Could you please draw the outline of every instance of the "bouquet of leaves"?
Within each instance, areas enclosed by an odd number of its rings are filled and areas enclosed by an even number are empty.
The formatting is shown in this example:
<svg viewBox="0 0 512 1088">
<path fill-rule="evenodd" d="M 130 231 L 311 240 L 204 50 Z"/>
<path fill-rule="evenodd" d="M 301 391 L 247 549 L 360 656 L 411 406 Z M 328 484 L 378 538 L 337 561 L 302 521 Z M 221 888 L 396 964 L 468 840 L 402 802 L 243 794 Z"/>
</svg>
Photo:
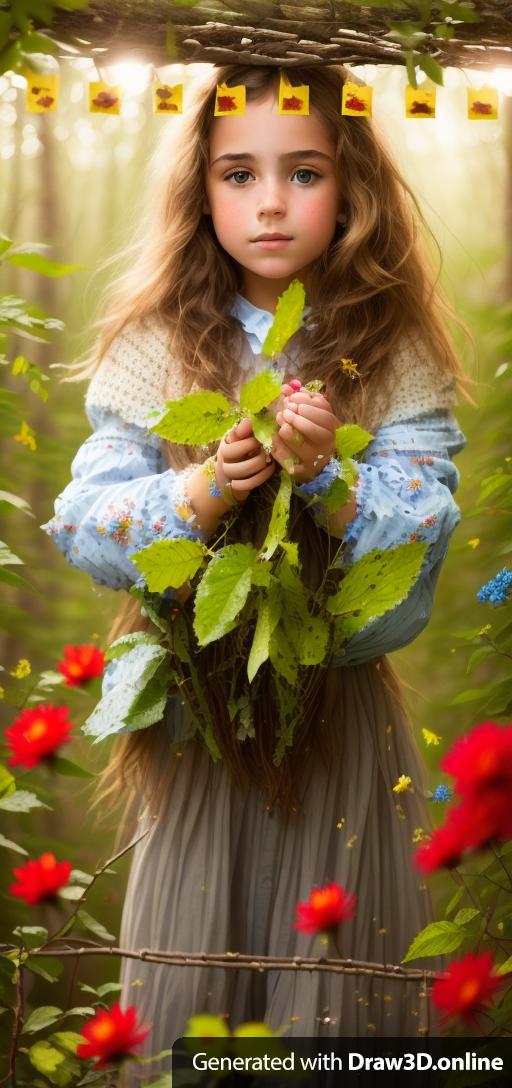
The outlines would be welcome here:
<svg viewBox="0 0 512 1088">
<path fill-rule="evenodd" d="M 188 702 L 195 728 L 215 761 L 222 757 L 215 735 L 215 721 L 197 665 L 202 650 L 237 630 L 239 635 L 237 660 L 220 660 L 219 673 L 229 667 L 231 679 L 227 708 L 238 741 L 257 735 L 253 713 L 263 664 L 270 664 L 276 705 L 276 742 L 273 761 L 279 767 L 304 712 L 304 683 L 309 668 L 326 667 L 346 640 L 402 601 L 417 578 L 428 544 L 417 541 L 382 551 L 374 550 L 344 569 L 341 542 L 316 591 L 311 590 L 302 578 L 298 543 L 289 537 L 292 477 L 282 468 L 261 545 L 249 542 L 226 543 L 226 525 L 215 539 L 205 543 L 184 538 L 157 541 L 131 556 L 146 580 L 147 589 L 131 587 L 153 629 L 123 635 L 106 651 L 108 661 L 126 655 L 123 683 L 115 684 L 87 719 L 83 730 L 99 740 L 122 727 L 131 731 L 146 728 L 162 718 L 171 689 Z M 242 386 L 238 405 L 217 392 L 199 391 L 167 403 L 165 412 L 150 429 L 172 443 L 203 446 L 219 439 L 244 416 L 250 418 L 255 435 L 268 451 L 278 426 L 269 406 L 279 397 L 285 374 L 270 366 Z M 345 503 L 357 473 L 355 458 L 374 437 L 357 425 L 343 425 L 335 431 L 338 474 L 320 501 L 329 513 Z M 301 325 L 305 300 L 304 286 L 296 279 L 280 297 L 273 324 L 261 349 L 272 360 Z M 194 606 L 171 608 L 162 595 L 167 590 L 179 591 L 182 598 L 184 587 Z M 318 391 L 323 382 L 311 381 L 304 388 Z M 217 684 L 215 672 L 208 672 L 208 686 Z M 239 509 L 226 520 L 245 516 Z"/>
</svg>

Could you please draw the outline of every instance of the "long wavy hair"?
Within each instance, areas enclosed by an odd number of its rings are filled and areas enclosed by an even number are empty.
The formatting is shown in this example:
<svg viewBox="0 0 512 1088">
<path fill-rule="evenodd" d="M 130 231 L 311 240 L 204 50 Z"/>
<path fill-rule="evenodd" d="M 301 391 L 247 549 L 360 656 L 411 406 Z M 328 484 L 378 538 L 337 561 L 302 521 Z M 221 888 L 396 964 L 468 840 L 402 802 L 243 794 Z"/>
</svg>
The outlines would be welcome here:
<svg viewBox="0 0 512 1088">
<path fill-rule="evenodd" d="M 321 378 L 337 417 L 364 425 L 375 396 L 393 401 L 392 360 L 405 335 L 416 332 L 443 373 L 451 375 L 465 400 L 474 403 L 464 386 L 474 384 L 461 369 L 446 321 L 461 324 L 439 287 L 439 270 L 435 271 L 420 238 L 421 227 L 430 234 L 414 195 L 391 158 L 369 119 L 342 117 L 339 107 L 347 71 L 339 65 L 286 69 L 286 74 L 292 85 L 310 85 L 310 109 L 317 112 L 335 142 L 337 168 L 342 179 L 346 227 L 338 225 L 330 245 L 310 270 L 307 303 L 311 308 L 301 339 L 299 379 Z M 281 68 L 232 64 L 218 67 L 191 86 L 191 98 L 182 117 L 170 123 L 150 163 L 145 188 L 150 196 L 133 243 L 120 254 L 125 270 L 111 285 L 97 328 L 99 333 L 94 354 L 70 369 L 76 372 L 65 381 L 91 377 L 116 337 L 128 323 L 156 316 L 167 328 L 170 365 L 179 370 L 184 391 L 194 386 L 219 390 L 233 398 L 240 378 L 240 357 L 244 340 L 243 329 L 229 311 L 242 284 L 240 268 L 218 242 L 210 216 L 204 212 L 210 134 L 217 84 L 245 84 L 249 103 L 277 93 Z M 278 769 L 271 760 L 275 744 L 275 710 L 269 667 L 264 665 L 258 697 L 256 738 L 238 741 L 226 710 L 227 698 L 218 664 L 246 651 L 235 632 L 197 655 L 216 721 L 216 738 L 235 784 L 241 788 L 253 781 L 271 805 L 277 804 L 288 814 L 301 808 L 298 787 L 305 751 L 314 746 L 324 760 L 331 757 L 333 740 L 328 728 L 319 729 L 324 668 L 310 668 L 304 699 L 305 713 L 293 746 Z M 152 763 L 152 739 L 159 726 L 117 740 L 117 749 L 100 782 L 100 797 L 125 795 L 127 785 L 135 796 L 152 794 L 156 771 Z M 327 563 L 328 538 L 308 516 L 300 517 L 300 500 L 293 499 L 292 522 L 303 560 L 303 576 L 314 590 Z M 248 499 L 229 539 L 256 538 L 262 517 L 258 503 L 269 504 L 275 489 L 275 477 Z M 137 604 L 131 599 L 124 604 L 109 637 L 145 626 Z M 178 469 L 205 458 L 204 449 L 166 445 L 167 463 Z M 400 686 L 387 657 L 380 662 L 380 677 L 403 708 Z M 339 367 L 342 356 L 356 361 L 359 374 L 357 382 Z"/>
</svg>

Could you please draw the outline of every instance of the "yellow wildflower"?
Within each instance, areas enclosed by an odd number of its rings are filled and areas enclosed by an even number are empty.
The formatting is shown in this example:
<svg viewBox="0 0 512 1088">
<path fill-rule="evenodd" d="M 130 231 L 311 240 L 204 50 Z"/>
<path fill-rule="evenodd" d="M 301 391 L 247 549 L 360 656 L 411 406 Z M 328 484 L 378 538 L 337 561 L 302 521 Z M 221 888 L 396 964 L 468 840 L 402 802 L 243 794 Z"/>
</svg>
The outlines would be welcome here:
<svg viewBox="0 0 512 1088">
<path fill-rule="evenodd" d="M 17 679 L 23 679 L 27 677 L 31 674 L 31 667 L 29 661 L 26 659 L 20 659 L 17 664 L 15 668 L 11 671 L 10 675 Z"/>
<path fill-rule="evenodd" d="M 477 548 L 480 542 L 480 538 L 473 538 L 469 540 L 468 541 L 468 545 L 473 548 L 473 550 Z"/>
<path fill-rule="evenodd" d="M 403 792 L 409 789 L 412 783 L 412 780 L 410 776 L 403 774 L 399 776 L 397 783 L 393 787 L 393 791 L 398 793 Z"/>
<path fill-rule="evenodd" d="M 359 372 L 357 364 L 353 360 L 349 358 L 340 358 L 340 364 L 342 372 L 350 375 L 353 379 L 357 376 L 359 376 Z"/>
<path fill-rule="evenodd" d="M 29 448 L 34 452 L 37 448 L 34 431 L 26 421 L 22 421 L 20 431 L 19 433 L 13 436 L 14 440 Z"/>
<path fill-rule="evenodd" d="M 481 636 L 487 634 L 488 631 L 491 630 L 492 626 L 491 624 L 486 624 L 479 630 L 478 634 Z"/>
<path fill-rule="evenodd" d="M 413 829 L 412 839 L 412 843 L 415 844 L 422 842 L 429 837 L 422 827 Z"/>
<path fill-rule="evenodd" d="M 442 739 L 440 735 L 438 735 L 431 731 L 425 728 L 422 728 L 422 734 L 424 739 L 427 746 L 434 745 L 438 745 Z"/>
</svg>

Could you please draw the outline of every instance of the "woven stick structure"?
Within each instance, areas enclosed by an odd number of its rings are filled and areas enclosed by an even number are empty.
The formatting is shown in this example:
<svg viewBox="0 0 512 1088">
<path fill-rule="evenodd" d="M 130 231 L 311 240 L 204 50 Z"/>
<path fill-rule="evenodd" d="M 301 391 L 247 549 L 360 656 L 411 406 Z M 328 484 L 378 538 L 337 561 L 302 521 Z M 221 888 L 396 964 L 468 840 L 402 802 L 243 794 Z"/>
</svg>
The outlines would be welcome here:
<svg viewBox="0 0 512 1088">
<path fill-rule="evenodd" d="M 61 14 L 53 23 L 53 33 L 61 42 L 73 46 L 78 54 L 93 56 L 97 63 L 110 64 L 128 60 L 151 63 L 158 67 L 171 63 L 194 63 L 268 65 L 292 67 L 302 64 L 404 64 L 405 53 L 402 45 L 386 36 L 392 20 L 413 20 L 419 17 L 413 2 L 399 8 L 365 7 L 359 2 L 340 0 L 309 0 L 305 3 L 274 0 L 207 0 L 191 6 L 175 5 L 164 0 L 150 0 L 143 4 L 129 0 L 112 0 L 108 3 L 92 1 L 86 11 Z M 512 66 L 512 3 L 508 0 L 475 0 L 479 22 L 454 22 L 454 37 L 450 39 L 435 37 L 433 24 L 425 27 L 427 37 L 421 42 L 420 51 L 428 53 L 443 66 L 491 69 L 497 66 Z"/>
</svg>

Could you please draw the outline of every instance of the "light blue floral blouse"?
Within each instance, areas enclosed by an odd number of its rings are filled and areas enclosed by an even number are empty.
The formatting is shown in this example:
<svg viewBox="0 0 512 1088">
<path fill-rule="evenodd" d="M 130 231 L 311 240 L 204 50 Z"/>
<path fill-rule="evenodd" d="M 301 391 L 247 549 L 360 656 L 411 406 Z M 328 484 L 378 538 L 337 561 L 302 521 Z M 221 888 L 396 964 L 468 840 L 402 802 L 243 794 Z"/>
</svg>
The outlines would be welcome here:
<svg viewBox="0 0 512 1088">
<path fill-rule="evenodd" d="M 356 489 L 357 513 L 344 532 L 344 566 L 374 549 L 388 548 L 416 539 L 430 542 L 418 578 L 404 602 L 351 637 L 335 664 L 354 665 L 397 649 L 412 641 L 426 626 L 432 610 L 435 587 L 452 533 L 461 517 L 453 496 L 459 482 L 459 473 L 451 459 L 467 442 L 453 416 L 445 409 L 379 428 L 360 462 Z M 207 536 L 184 518 L 181 474 L 165 466 L 159 437 L 96 404 L 88 404 L 87 412 L 93 431 L 79 449 L 71 465 L 72 479 L 55 501 L 55 516 L 40 528 L 51 535 L 66 558 L 100 584 L 116 589 L 146 584 L 129 556 L 156 540 L 184 537 L 205 540 Z M 241 321 L 253 352 L 259 352 L 274 316 L 238 295 L 232 313 Z M 307 514 L 322 524 L 322 510 L 318 503 L 307 506 Z M 308 500 L 307 491 L 294 488 Z"/>
</svg>

